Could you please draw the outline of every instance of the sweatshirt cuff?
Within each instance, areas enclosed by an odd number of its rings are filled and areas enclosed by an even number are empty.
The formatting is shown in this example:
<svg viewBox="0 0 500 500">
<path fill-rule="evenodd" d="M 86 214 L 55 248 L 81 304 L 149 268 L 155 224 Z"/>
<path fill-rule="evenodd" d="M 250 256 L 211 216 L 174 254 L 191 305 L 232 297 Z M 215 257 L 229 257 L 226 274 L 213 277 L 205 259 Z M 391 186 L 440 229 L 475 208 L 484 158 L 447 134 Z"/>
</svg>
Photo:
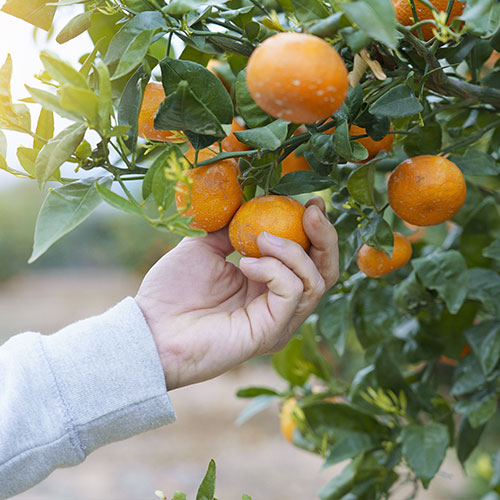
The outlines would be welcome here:
<svg viewBox="0 0 500 500">
<path fill-rule="evenodd" d="M 163 370 L 153 337 L 140 309 L 133 298 L 128 297 L 101 315 L 80 321 L 66 327 L 55 334 L 41 337 L 42 347 L 54 376 L 67 424 L 66 428 L 75 451 L 83 459 L 96 448 L 175 421 L 176 416 L 168 395 Z"/>
</svg>

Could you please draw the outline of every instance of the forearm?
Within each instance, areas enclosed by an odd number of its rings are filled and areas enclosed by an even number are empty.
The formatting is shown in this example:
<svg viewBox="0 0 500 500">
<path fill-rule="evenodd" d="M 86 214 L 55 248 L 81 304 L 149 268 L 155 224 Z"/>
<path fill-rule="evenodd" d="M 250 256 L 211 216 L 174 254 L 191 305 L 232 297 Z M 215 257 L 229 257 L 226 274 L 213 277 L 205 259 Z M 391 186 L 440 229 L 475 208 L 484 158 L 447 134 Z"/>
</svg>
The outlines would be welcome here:
<svg viewBox="0 0 500 500">
<path fill-rule="evenodd" d="M 166 391 L 164 376 L 156 348 L 147 324 L 133 299 L 127 298 L 104 314 L 75 323 L 50 336 L 45 336 L 35 333 L 25 333 L 12 338 L 0 348 L 0 499 L 7 498 L 32 486 L 47 476 L 55 468 L 75 465 L 83 461 L 89 453 L 101 446 L 174 421 L 175 415 Z"/>
</svg>

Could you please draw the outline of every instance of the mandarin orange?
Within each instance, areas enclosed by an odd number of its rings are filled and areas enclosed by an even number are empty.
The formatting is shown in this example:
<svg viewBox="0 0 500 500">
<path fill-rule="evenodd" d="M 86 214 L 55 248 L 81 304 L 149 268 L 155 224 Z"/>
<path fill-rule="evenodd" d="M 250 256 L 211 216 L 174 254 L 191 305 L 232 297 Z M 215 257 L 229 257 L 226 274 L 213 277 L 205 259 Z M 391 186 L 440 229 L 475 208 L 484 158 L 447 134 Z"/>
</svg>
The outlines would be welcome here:
<svg viewBox="0 0 500 500">
<path fill-rule="evenodd" d="M 246 79 L 249 92 L 257 104 L 265 111 L 275 118 L 280 118 L 295 123 L 311 123 L 329 117 L 342 106 L 348 91 L 348 74 L 345 64 L 336 50 L 328 43 L 322 39 L 311 34 L 283 32 L 270 37 L 257 47 L 251 55 L 247 66 Z"/>
</svg>

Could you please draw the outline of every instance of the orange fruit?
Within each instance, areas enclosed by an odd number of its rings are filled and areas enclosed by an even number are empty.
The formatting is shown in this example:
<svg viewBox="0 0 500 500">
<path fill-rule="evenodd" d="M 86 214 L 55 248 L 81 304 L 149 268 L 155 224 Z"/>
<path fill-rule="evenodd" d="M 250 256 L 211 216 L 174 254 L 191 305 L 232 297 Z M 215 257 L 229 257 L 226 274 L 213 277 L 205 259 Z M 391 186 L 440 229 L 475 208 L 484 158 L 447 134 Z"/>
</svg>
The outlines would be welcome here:
<svg viewBox="0 0 500 500">
<path fill-rule="evenodd" d="M 291 172 L 308 170 L 312 170 L 304 155 L 297 155 L 294 151 L 286 157 L 281 163 L 282 167 L 281 175 L 283 176 Z"/>
<path fill-rule="evenodd" d="M 302 219 L 305 209 L 303 205 L 294 199 L 286 196 L 276 195 L 268 195 L 254 198 L 244 203 L 235 214 L 229 226 L 229 238 L 234 249 L 244 256 L 255 257 L 261 257 L 262 255 L 257 245 L 257 236 L 262 232 L 267 232 L 279 237 L 290 239 L 301 245 L 307 251 L 311 243 L 303 230 Z"/>
<path fill-rule="evenodd" d="M 242 151 L 246 151 L 250 149 L 249 146 L 241 142 L 235 137 L 234 132 L 246 130 L 246 127 L 240 124 L 238 120 L 235 117 L 232 122 L 231 130 L 229 135 L 223 139 L 221 143 L 223 150 L 229 152 Z"/>
<path fill-rule="evenodd" d="M 280 118 L 295 123 L 311 123 L 329 117 L 342 106 L 348 91 L 348 74 L 345 64 L 336 50 L 329 43 L 311 34 L 283 32 L 266 39 L 251 55 L 247 67 L 246 78 L 248 89 L 255 102 L 265 111 L 276 118 Z"/>
<path fill-rule="evenodd" d="M 392 0 L 395 11 L 396 18 L 398 22 L 406 26 L 411 26 L 417 22 L 413 14 L 412 8 L 408 0 Z M 418 17 L 418 21 L 428 20 L 434 20 L 434 16 L 431 10 L 418 0 L 414 1 Z M 448 26 L 456 18 L 460 16 L 463 12 L 465 7 L 465 3 L 458 0 L 455 0 L 448 22 Z M 433 30 L 435 26 L 429 23 L 421 26 L 424 41 L 427 41 L 434 37 Z M 430 0 L 430 2 L 438 11 L 447 12 L 448 0 Z M 418 36 L 418 30 L 414 30 L 414 34 Z"/>
<path fill-rule="evenodd" d="M 405 160 L 392 172 L 388 184 L 388 198 L 390 206 L 397 215 L 406 222 L 419 226 L 427 226 L 439 224 L 453 217 L 460 209 L 465 201 L 466 195 L 466 185 L 464 177 L 460 169 L 451 161 L 440 156 L 428 155 L 422 155 Z"/>
<path fill-rule="evenodd" d="M 138 135 L 146 139 L 154 141 L 171 142 L 185 142 L 185 138 L 179 137 L 179 133 L 167 130 L 162 130 L 154 128 L 154 119 L 160 105 L 165 98 L 165 94 L 162 84 L 158 82 L 150 82 L 146 86 L 138 118 Z"/>
<path fill-rule="evenodd" d="M 412 253 L 412 248 L 410 243 L 405 236 L 395 231 L 394 236 L 394 244 L 392 256 L 388 257 L 385 253 L 365 244 L 362 245 L 357 254 L 357 265 L 362 272 L 369 277 L 376 278 L 383 276 L 404 266 L 410 260 Z"/>
<path fill-rule="evenodd" d="M 414 232 L 410 234 L 405 237 L 411 242 L 409 243 L 416 243 L 422 241 L 425 236 L 426 232 L 426 228 L 413 225 L 403 221 L 406 227 L 407 227 Z"/>
<path fill-rule="evenodd" d="M 394 136 L 393 134 L 387 134 L 385 137 L 378 141 L 376 141 L 369 136 L 364 138 L 356 139 L 356 141 L 366 148 L 368 152 L 368 158 L 363 161 L 368 161 L 372 159 L 377 156 L 380 151 L 384 150 L 389 153 L 392 147 Z M 366 129 L 353 124 L 350 128 L 349 132 L 350 136 L 354 136 L 363 135 L 367 134 Z"/>
<path fill-rule="evenodd" d="M 497 62 L 500 58 L 500 52 L 494 50 L 484 64 L 485 72 L 487 72 L 491 70 L 495 66 Z"/>
<path fill-rule="evenodd" d="M 184 216 L 194 216 L 191 226 L 210 232 L 216 231 L 226 226 L 240 206 L 243 199 L 242 189 L 238 181 L 239 169 L 234 159 L 226 159 L 188 170 L 187 175 L 192 181 L 191 194 L 187 185 L 179 182 L 176 189 L 176 205 L 179 212 Z M 208 149 L 199 150 L 198 161 L 200 162 L 211 158 L 217 154 Z M 191 149 L 184 155 L 191 163 L 195 160 L 195 149 Z"/>
<path fill-rule="evenodd" d="M 295 398 L 291 398 L 286 400 L 282 407 L 280 414 L 280 427 L 281 433 L 285 438 L 288 441 L 293 444 L 293 437 L 295 430 L 297 427 L 292 417 L 293 414 L 297 405 L 297 401 Z"/>
<path fill-rule="evenodd" d="M 224 80 L 217 70 L 217 68 L 223 64 L 222 61 L 215 59 L 210 59 L 207 65 L 207 69 L 212 72 L 215 76 L 217 76 L 228 92 L 230 92 L 230 86 L 227 81 Z"/>
</svg>

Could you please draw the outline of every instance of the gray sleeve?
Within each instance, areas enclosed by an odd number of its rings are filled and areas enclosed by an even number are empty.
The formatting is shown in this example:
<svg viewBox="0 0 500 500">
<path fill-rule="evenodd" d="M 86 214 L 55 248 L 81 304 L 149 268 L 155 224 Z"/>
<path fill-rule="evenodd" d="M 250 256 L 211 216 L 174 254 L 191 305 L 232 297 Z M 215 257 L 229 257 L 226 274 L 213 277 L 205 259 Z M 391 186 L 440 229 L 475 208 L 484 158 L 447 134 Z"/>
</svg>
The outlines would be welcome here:
<svg viewBox="0 0 500 500">
<path fill-rule="evenodd" d="M 77 322 L 49 336 L 28 332 L 13 337 L 0 347 L 0 499 L 7 498 L 29 488 L 50 474 L 55 468 L 75 465 L 83 461 L 90 452 L 106 444 L 173 422 L 175 414 L 167 393 L 163 371 L 152 335 L 135 300 L 129 297 L 101 315 Z"/>
</svg>

